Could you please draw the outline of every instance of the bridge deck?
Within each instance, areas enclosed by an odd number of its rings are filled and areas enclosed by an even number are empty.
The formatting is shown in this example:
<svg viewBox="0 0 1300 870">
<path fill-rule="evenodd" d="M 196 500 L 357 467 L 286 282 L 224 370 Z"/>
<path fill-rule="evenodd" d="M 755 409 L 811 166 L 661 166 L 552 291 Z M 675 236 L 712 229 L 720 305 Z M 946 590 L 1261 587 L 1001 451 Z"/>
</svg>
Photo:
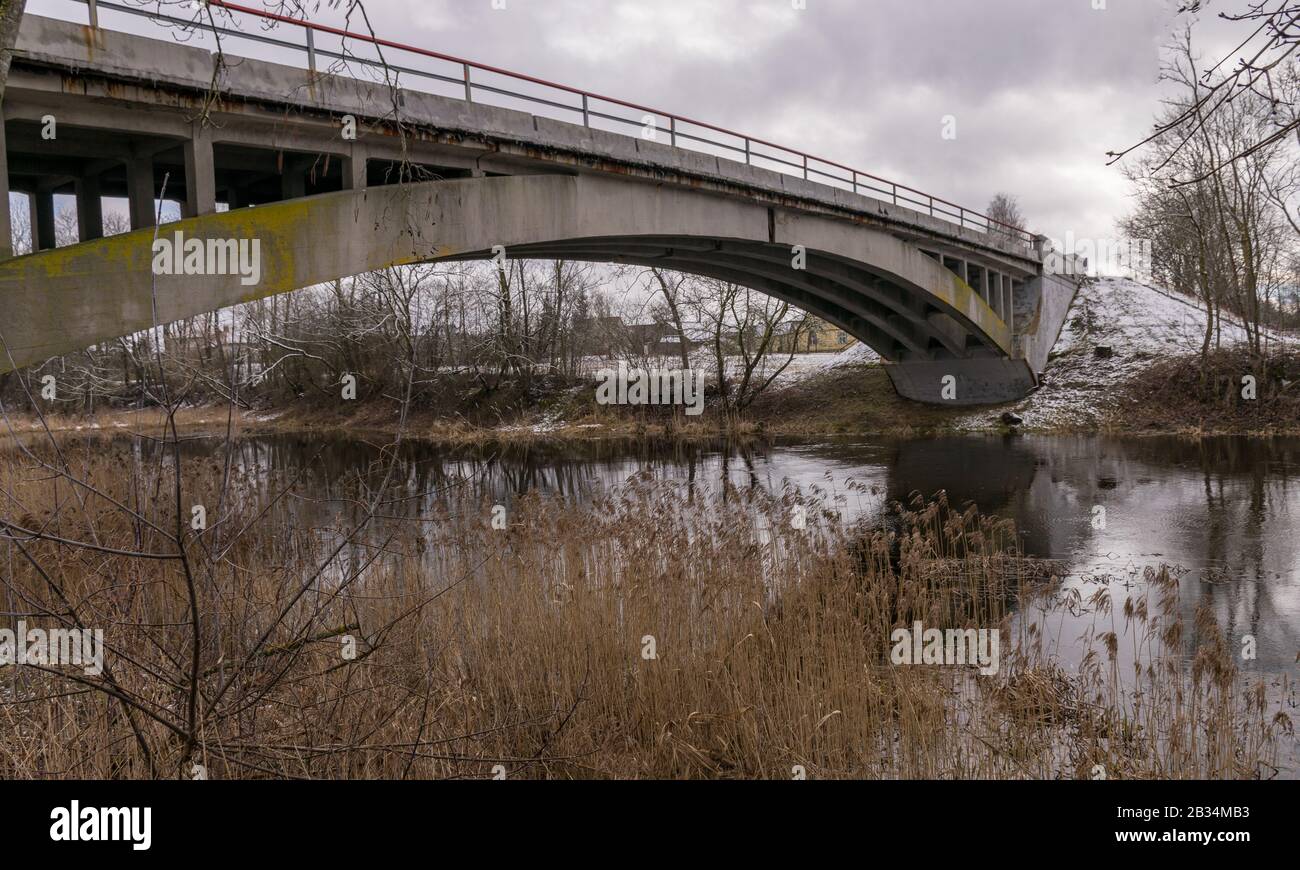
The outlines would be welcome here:
<svg viewBox="0 0 1300 870">
<path fill-rule="evenodd" d="M 19 316 L 5 319 L 8 350 L 21 349 L 0 371 L 149 326 L 145 301 L 161 289 L 163 321 L 396 263 L 486 257 L 506 236 L 521 256 L 560 257 L 656 265 L 742 283 L 786 300 L 844 328 L 882 353 L 901 393 L 926 400 L 949 372 L 964 380 L 962 403 L 1021 395 L 1036 379 L 1023 353 L 1041 354 L 1040 317 L 1025 317 L 1033 336 L 1015 331 L 1017 311 L 1037 311 L 1043 280 L 1043 245 L 965 225 L 897 203 L 725 157 L 510 109 L 225 53 L 223 64 L 199 47 L 29 15 L 23 19 L 4 105 L 3 183 L 31 195 L 36 254 L 0 265 L 0 289 Z M 168 227 L 217 241 L 228 230 L 262 238 L 277 259 L 258 288 L 245 289 L 220 276 L 177 281 L 149 275 L 148 254 L 158 195 L 179 201 L 188 220 Z M 53 193 L 76 193 L 81 244 L 54 252 Z M 101 196 L 127 196 L 134 233 L 102 242 Z M 486 182 L 509 176 L 578 180 L 577 187 L 492 185 Z M 112 293 L 97 297 L 93 277 L 112 273 Z M 807 246 L 808 268 L 791 266 L 790 251 Z M 463 187 L 418 183 L 429 178 L 470 182 Z M 59 121 L 55 140 L 43 134 L 50 117 Z M 324 257 L 320 235 L 341 248 Z M 348 115 L 356 121 L 356 137 L 345 136 Z"/>
</svg>

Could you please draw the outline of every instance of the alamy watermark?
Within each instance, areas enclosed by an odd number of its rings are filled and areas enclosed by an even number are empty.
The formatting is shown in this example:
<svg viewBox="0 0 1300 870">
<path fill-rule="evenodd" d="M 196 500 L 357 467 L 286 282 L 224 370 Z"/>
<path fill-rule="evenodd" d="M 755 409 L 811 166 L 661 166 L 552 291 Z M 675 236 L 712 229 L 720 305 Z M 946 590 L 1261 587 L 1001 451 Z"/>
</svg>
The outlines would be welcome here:
<svg viewBox="0 0 1300 870">
<path fill-rule="evenodd" d="M 654 369 L 628 368 L 625 362 L 619 362 L 617 369 L 602 369 L 597 374 L 596 401 L 601 405 L 686 405 L 686 415 L 697 416 L 704 412 L 704 372 L 693 369 Z"/>
<path fill-rule="evenodd" d="M 948 629 L 926 628 L 917 620 L 912 629 L 900 628 L 891 632 L 891 662 L 896 665 L 926 664 L 931 665 L 979 665 L 981 675 L 989 676 L 997 674 L 1000 666 L 1000 633 L 998 629 Z"/>
<path fill-rule="evenodd" d="M 79 801 L 73 800 L 68 807 L 55 807 L 51 812 L 50 839 L 56 842 L 129 842 L 135 851 L 148 851 L 151 846 L 151 807 L 82 807 Z"/>
<path fill-rule="evenodd" d="M 1110 238 L 1076 238 L 1072 232 L 1067 232 L 1064 239 L 1049 239 L 1051 247 L 1044 259 L 1045 270 L 1050 274 L 1080 277 L 1095 277 L 1102 276 L 1129 277 L 1141 281 L 1150 281 L 1153 268 L 1153 243 L 1148 239 Z"/>
<path fill-rule="evenodd" d="M 0 627 L 0 665 L 60 665 L 81 667 L 88 676 L 98 676 L 103 672 L 104 656 L 103 631 L 99 629 L 28 628 L 25 621 L 19 619 L 16 630 Z"/>
<path fill-rule="evenodd" d="M 159 237 L 153 241 L 151 248 L 153 254 L 152 269 L 154 275 L 239 275 L 243 286 L 256 285 L 260 280 L 260 239 L 187 238 L 178 230 L 173 237 Z"/>
</svg>

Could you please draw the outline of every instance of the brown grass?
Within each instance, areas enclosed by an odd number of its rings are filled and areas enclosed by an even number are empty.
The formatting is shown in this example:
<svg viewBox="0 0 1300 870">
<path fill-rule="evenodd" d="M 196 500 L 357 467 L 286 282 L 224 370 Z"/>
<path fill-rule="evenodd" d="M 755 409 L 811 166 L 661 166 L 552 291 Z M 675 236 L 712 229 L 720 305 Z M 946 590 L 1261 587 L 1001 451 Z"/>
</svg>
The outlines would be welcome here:
<svg viewBox="0 0 1300 870">
<path fill-rule="evenodd" d="M 168 460 L 81 446 L 69 449 L 70 470 L 140 515 L 82 490 L 83 507 L 68 482 L 11 453 L 0 468 L 0 571 L 7 610 L 48 625 L 71 620 L 105 629 L 111 675 L 82 679 L 71 669 L 0 668 L 0 777 L 186 777 L 201 763 L 212 777 L 790 778 L 800 766 L 810 778 L 1041 778 L 1064 777 L 1253 777 L 1270 775 L 1290 720 L 1271 716 L 1262 688 L 1244 685 L 1212 620 L 1197 627 L 1198 649 L 1188 651 L 1176 614 L 1177 582 L 1155 570 L 1138 605 L 1124 612 L 1118 636 L 1098 634 L 1080 672 L 1070 673 L 1049 655 L 1026 603 L 1055 590 L 1048 568 L 1017 553 L 1009 524 L 936 501 L 901 510 L 889 528 L 846 528 L 814 501 L 733 491 L 715 499 L 647 479 L 586 506 L 533 497 L 513 505 L 506 531 L 491 528 L 491 506 L 452 490 L 436 512 L 416 515 L 390 497 L 374 523 L 339 546 L 352 523 L 367 513 L 361 480 L 339 481 L 330 505 L 313 505 L 299 492 L 271 503 L 265 469 L 235 470 L 223 501 L 221 458 L 187 460 L 184 503 L 209 505 L 210 530 L 183 535 L 198 601 L 199 659 L 195 667 L 186 575 L 179 562 L 113 555 L 102 548 L 165 554 L 175 522 Z M 972 668 L 892 665 L 890 632 L 917 619 L 936 627 L 1000 628 L 1004 639 L 999 675 L 982 678 Z M 1120 674 L 1114 658 L 1119 642 L 1150 653 L 1135 674 Z M 790 527 L 795 504 L 808 510 L 808 528 Z M 1103 589 L 1086 604 L 1105 613 L 1109 600 Z M 356 659 L 342 656 L 342 637 L 356 638 Z M 198 707 L 192 728 L 185 711 L 192 690 Z M 1193 667 L 1161 650 L 1193 653 Z M 48 537 L 99 544 L 72 547 Z"/>
<path fill-rule="evenodd" d="M 1264 361 L 1254 359 L 1245 349 L 1212 352 L 1204 369 L 1199 354 L 1158 360 L 1120 389 L 1118 399 L 1103 423 L 1103 429 L 1128 432 L 1156 432 L 1160 434 L 1212 434 L 1235 433 L 1280 435 L 1300 432 L 1300 354 L 1278 354 Z M 1244 399 L 1242 377 L 1248 374 L 1256 378 L 1256 399 Z"/>
</svg>

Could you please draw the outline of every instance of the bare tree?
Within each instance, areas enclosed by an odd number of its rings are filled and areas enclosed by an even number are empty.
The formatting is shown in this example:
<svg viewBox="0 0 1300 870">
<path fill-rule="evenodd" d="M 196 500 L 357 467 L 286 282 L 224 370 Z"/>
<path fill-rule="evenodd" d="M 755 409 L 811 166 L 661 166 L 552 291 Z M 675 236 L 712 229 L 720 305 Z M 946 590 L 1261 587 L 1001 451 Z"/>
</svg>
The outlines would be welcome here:
<svg viewBox="0 0 1300 870">
<path fill-rule="evenodd" d="M 1291 138 L 1300 139 L 1300 112 L 1292 95 L 1300 46 L 1300 3 L 1295 0 L 1248 0 L 1234 12 L 1219 12 L 1219 18 L 1242 25 L 1243 39 L 1228 53 L 1199 73 L 1201 78 L 1194 98 L 1161 119 L 1147 137 L 1124 150 L 1107 152 L 1112 164 L 1160 139 L 1173 139 L 1157 168 L 1162 169 L 1201 133 L 1201 127 L 1217 116 L 1229 113 L 1236 103 L 1263 100 L 1269 124 L 1259 126 L 1230 149 L 1221 150 L 1199 175 L 1182 174 L 1174 179 L 1175 184 L 1195 183 L 1236 161 Z M 1210 8 L 1215 0 L 1187 0 L 1178 11 L 1194 15 Z"/>
<path fill-rule="evenodd" d="M 809 317 L 793 310 L 789 304 L 762 293 L 726 281 L 700 278 L 691 282 L 691 308 L 699 320 L 706 325 L 711 340 L 718 391 L 725 415 L 729 421 L 750 406 L 789 366 L 797 349 L 800 336 L 810 325 Z M 773 352 L 779 330 L 784 326 L 789 328 L 790 350 L 782 355 Z"/>
<path fill-rule="evenodd" d="M 1024 230 L 1027 223 L 1021 211 L 1017 197 L 1004 193 L 997 193 L 991 200 L 986 210 L 986 214 L 990 221 L 989 230 L 990 234 L 1011 238 L 1016 236 L 1016 230 Z"/>
</svg>

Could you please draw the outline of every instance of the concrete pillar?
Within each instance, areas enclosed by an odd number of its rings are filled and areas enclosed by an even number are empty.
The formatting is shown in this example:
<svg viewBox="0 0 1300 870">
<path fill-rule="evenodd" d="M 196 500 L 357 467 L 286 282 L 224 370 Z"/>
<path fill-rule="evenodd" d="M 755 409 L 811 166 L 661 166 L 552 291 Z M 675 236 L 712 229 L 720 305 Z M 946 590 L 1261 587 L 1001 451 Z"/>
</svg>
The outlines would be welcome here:
<svg viewBox="0 0 1300 870">
<path fill-rule="evenodd" d="M 1008 275 L 1006 299 L 1007 297 L 1007 313 L 1004 320 L 1009 329 L 1014 333 L 1014 323 L 1015 315 L 1014 302 L 1015 298 L 1014 291 L 1014 280 Z"/>
<path fill-rule="evenodd" d="M 98 175 L 87 175 L 75 181 L 79 241 L 87 241 L 103 237 L 102 203 L 101 199 L 100 182 Z"/>
<path fill-rule="evenodd" d="M 197 122 L 193 127 L 191 138 L 185 142 L 183 148 L 186 186 L 186 200 L 183 207 L 183 217 L 194 217 L 215 212 L 216 194 L 216 181 L 212 139 L 210 130 Z"/>
<path fill-rule="evenodd" d="M 283 162 L 281 177 L 281 198 L 286 200 L 305 196 L 305 176 L 297 160 L 286 157 Z"/>
<path fill-rule="evenodd" d="M 39 190 L 31 195 L 33 247 L 33 251 L 50 250 L 56 248 L 56 229 L 54 203 L 54 195 L 52 190 Z"/>
<path fill-rule="evenodd" d="M 156 191 L 154 184 L 152 161 L 151 157 L 132 158 L 127 163 L 128 197 L 131 230 L 135 230 L 154 226 L 157 220 Z"/>
<path fill-rule="evenodd" d="M 366 157 L 365 153 L 354 148 L 352 155 L 342 159 L 342 190 L 358 190 L 363 189 L 367 186 Z"/>
<path fill-rule="evenodd" d="M 9 200 L 10 191 L 7 164 L 7 154 L 3 118 L 0 116 L 0 259 L 10 258 L 13 254 L 12 245 L 12 227 Z"/>
</svg>

